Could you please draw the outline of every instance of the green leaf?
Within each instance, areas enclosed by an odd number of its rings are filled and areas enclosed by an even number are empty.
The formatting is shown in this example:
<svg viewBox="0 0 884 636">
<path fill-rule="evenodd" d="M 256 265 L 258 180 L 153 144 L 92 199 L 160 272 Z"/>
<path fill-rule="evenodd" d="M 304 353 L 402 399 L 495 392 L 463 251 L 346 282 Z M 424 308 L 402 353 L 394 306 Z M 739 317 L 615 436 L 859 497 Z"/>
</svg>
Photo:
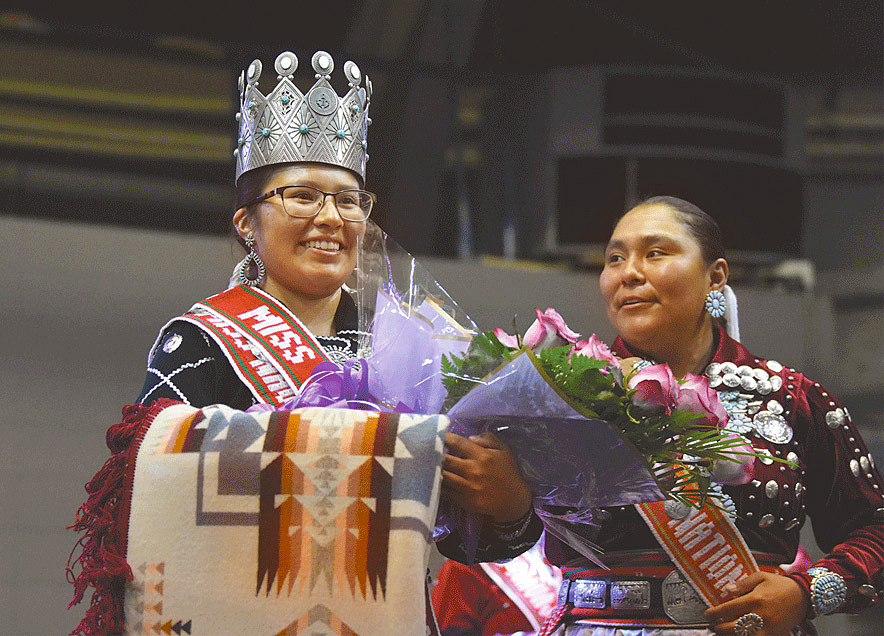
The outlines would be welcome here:
<svg viewBox="0 0 884 636">
<path fill-rule="evenodd" d="M 514 352 L 501 343 L 493 333 L 489 331 L 475 336 L 463 356 L 451 355 L 444 355 L 441 363 L 442 381 L 447 391 L 447 395 L 442 410 L 446 412 L 471 389 L 486 376 L 512 357 Z"/>
</svg>

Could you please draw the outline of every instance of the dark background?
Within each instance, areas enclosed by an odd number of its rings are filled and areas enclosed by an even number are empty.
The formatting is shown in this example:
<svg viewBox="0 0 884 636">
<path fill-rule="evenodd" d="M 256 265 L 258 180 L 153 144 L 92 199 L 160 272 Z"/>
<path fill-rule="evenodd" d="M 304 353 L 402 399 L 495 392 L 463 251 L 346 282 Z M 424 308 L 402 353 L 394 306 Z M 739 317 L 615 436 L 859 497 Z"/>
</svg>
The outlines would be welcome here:
<svg viewBox="0 0 884 636">
<path fill-rule="evenodd" d="M 223 286 L 243 251 L 229 237 L 239 72 L 257 57 L 268 70 L 279 52 L 292 49 L 302 62 L 294 78 L 303 91 L 313 82 L 308 60 L 318 48 L 331 52 L 337 66 L 331 81 L 342 92 L 344 60 L 353 59 L 373 82 L 367 187 L 380 195 L 374 219 L 427 266 L 482 328 L 528 324 L 533 307 L 556 306 L 574 330 L 612 339 L 598 290 L 601 250 L 616 216 L 646 195 L 685 196 L 715 217 L 724 230 L 746 346 L 817 379 L 847 406 L 880 466 L 884 464 L 884 134 L 881 2 L 819 0 L 620 2 L 466 0 L 332 0 L 321 2 L 210 4 L 182 3 L 4 3 L 0 11 L 0 331 L 4 334 L 0 373 L 0 634 L 68 634 L 85 608 L 64 609 L 72 594 L 62 568 L 76 538 L 66 529 L 84 496 L 83 485 L 107 457 L 103 433 L 142 386 L 146 355 L 162 323 Z M 817 621 L 823 635 L 880 633 L 881 607 L 858 617 L 836 616 Z M 276 79 L 267 71 L 260 88 L 269 93 Z M 801 542 L 818 555 L 807 525 Z"/>
<path fill-rule="evenodd" d="M 53 50 L 55 66 L 64 66 L 66 50 L 84 52 L 98 60 L 136 59 L 129 85 L 107 89 L 163 94 L 193 86 L 197 96 L 211 88 L 229 107 L 182 110 L 98 98 L 86 101 L 37 93 L 5 95 L 5 103 L 22 115 L 52 100 L 59 113 L 85 113 L 124 128 L 129 118 L 227 138 L 233 150 L 236 75 L 257 56 L 268 70 L 280 50 L 294 50 L 304 67 L 315 49 L 326 49 L 336 58 L 338 74 L 345 59 L 354 59 L 375 84 L 369 145 L 368 186 L 380 195 L 375 219 L 412 252 L 437 255 L 494 254 L 556 260 L 562 256 L 561 244 L 602 244 L 613 219 L 638 198 L 663 193 L 680 195 L 698 204 L 719 220 L 733 249 L 808 257 L 802 246 L 806 183 L 833 170 L 866 180 L 880 176 L 880 108 L 869 97 L 859 111 L 843 112 L 844 93 L 855 87 L 880 91 L 882 72 L 882 4 L 865 0 L 846 4 L 828 0 L 726 3 L 712 2 L 585 2 L 558 0 L 542 3 L 451 0 L 372 0 L 259 6 L 226 11 L 217 6 L 138 5 L 92 8 L 73 3 L 27 3 L 4 13 L 2 38 L 17 45 Z M 187 150 L 159 161 L 133 143 L 124 151 L 99 151 L 74 145 L 29 147 L 26 137 L 0 141 L 0 157 L 11 161 L 94 169 L 98 173 L 172 181 L 180 194 L 146 200 L 63 188 L 28 197 L 7 187 L 0 194 L 7 212 L 203 233 L 227 233 L 228 216 L 200 199 L 199 192 L 212 191 L 218 203 L 229 198 L 233 162 L 221 152 L 206 154 Z M 586 89 L 587 109 L 598 107 L 598 138 L 567 152 L 551 148 L 550 138 L 569 123 L 553 111 L 562 94 L 582 85 L 580 73 L 589 68 L 601 72 L 600 85 Z M 70 84 L 96 85 L 102 71 L 85 63 L 65 70 Z M 855 144 L 857 151 L 845 157 L 819 145 Z M 503 246 L 503 226 L 516 228 L 516 248 Z M 874 124 L 846 121 L 871 109 L 879 116 Z M 470 228 L 457 218 L 458 201 L 469 208 Z M 163 63 L 178 64 L 174 89 Z M 555 167 L 546 172 L 530 168 L 548 160 Z M 307 87 L 313 81 L 308 72 L 295 78 Z M 208 71 L 229 79 L 206 83 Z M 266 72 L 264 90 L 271 90 L 273 78 Z"/>
</svg>

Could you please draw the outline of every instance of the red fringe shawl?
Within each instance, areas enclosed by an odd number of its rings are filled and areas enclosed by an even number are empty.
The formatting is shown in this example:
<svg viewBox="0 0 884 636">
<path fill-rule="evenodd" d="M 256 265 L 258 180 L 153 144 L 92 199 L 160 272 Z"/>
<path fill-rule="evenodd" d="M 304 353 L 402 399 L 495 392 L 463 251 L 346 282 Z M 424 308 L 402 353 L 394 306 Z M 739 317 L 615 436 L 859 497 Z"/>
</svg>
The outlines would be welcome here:
<svg viewBox="0 0 884 636">
<path fill-rule="evenodd" d="M 88 636 L 103 636 L 122 633 L 126 629 L 123 608 L 125 584 L 133 578 L 131 569 L 126 560 L 129 516 L 136 456 L 144 436 L 157 414 L 164 409 L 180 402 L 167 399 L 158 399 L 149 406 L 136 404 L 123 407 L 123 420 L 110 427 L 106 434 L 106 443 L 112 455 L 84 488 L 89 496 L 77 512 L 74 524 L 67 528 L 83 534 L 75 545 L 67 562 L 67 580 L 74 585 L 74 596 L 68 608 L 80 602 L 89 586 L 94 588 L 86 615 L 70 634 Z M 73 556 L 81 548 L 79 556 Z M 79 566 L 79 574 L 73 571 Z"/>
</svg>

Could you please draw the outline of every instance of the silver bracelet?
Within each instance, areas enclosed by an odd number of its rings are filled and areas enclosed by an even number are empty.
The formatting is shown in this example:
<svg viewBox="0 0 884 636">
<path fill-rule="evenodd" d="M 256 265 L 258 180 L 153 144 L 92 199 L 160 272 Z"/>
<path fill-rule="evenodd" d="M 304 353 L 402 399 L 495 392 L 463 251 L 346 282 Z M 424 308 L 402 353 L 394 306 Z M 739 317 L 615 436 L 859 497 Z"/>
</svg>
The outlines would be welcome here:
<svg viewBox="0 0 884 636">
<path fill-rule="evenodd" d="M 525 533 L 529 526 L 533 515 L 533 509 L 532 507 L 524 517 L 512 522 L 506 523 L 502 523 L 492 522 L 492 529 L 497 538 L 505 542 L 513 541 Z"/>
<path fill-rule="evenodd" d="M 807 573 L 812 576 L 810 587 L 812 607 L 818 614 L 830 614 L 837 610 L 846 600 L 846 585 L 842 576 L 823 567 L 808 568 Z"/>
</svg>

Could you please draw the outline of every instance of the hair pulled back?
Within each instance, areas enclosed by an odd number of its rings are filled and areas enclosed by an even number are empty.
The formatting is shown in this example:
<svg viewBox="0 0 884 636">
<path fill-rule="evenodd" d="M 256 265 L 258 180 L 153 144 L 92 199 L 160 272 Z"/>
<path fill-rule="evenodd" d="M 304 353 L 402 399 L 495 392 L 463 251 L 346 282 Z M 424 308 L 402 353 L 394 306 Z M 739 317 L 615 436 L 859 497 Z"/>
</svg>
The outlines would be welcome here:
<svg viewBox="0 0 884 636">
<path fill-rule="evenodd" d="M 272 164 L 249 170 L 241 174 L 236 183 L 234 197 L 234 211 L 244 207 L 248 216 L 252 215 L 252 204 L 257 197 L 264 194 L 266 186 L 279 164 Z M 235 239 L 245 248 L 245 243 L 234 227 L 233 231 Z"/>
<path fill-rule="evenodd" d="M 635 207 L 654 204 L 660 204 L 665 205 L 675 211 L 680 221 L 690 233 L 700 246 L 703 260 L 708 266 L 717 260 L 725 258 L 725 251 L 722 233 L 716 221 L 709 215 L 697 206 L 676 196 L 663 196 L 653 196 L 644 200 Z"/>
</svg>

